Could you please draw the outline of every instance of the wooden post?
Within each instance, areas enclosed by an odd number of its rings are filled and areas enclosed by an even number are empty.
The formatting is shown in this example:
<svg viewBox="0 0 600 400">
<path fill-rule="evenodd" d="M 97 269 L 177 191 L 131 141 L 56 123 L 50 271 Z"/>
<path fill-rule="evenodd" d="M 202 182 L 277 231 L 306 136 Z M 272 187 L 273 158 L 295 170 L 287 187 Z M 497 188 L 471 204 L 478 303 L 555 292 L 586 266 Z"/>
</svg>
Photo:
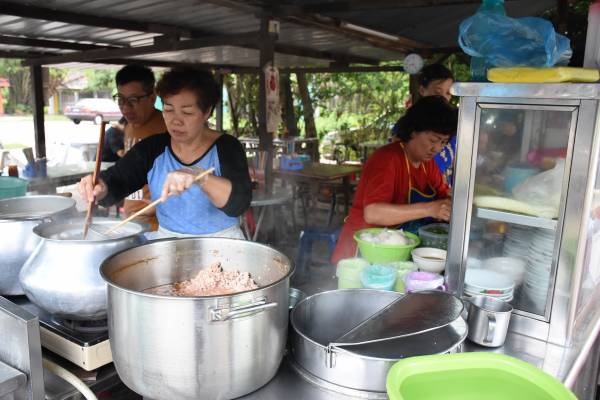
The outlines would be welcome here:
<svg viewBox="0 0 600 400">
<path fill-rule="evenodd" d="M 222 133 L 223 129 L 223 100 L 222 96 L 223 92 L 223 75 L 219 72 L 216 77 L 220 92 L 220 100 L 215 106 L 216 110 L 216 130 Z"/>
<path fill-rule="evenodd" d="M 46 144 L 44 122 L 44 99 L 43 82 L 42 67 L 38 65 L 30 67 L 31 80 L 32 84 L 33 102 L 33 109 L 35 141 L 36 156 L 39 158 L 46 157 Z"/>
<path fill-rule="evenodd" d="M 264 68 L 268 65 L 273 65 L 274 61 L 274 51 L 275 41 L 278 33 L 269 31 L 271 19 L 267 16 L 262 16 L 261 20 L 260 37 L 260 41 L 259 45 L 260 49 L 259 90 L 259 150 L 267 152 L 265 171 L 265 186 L 267 191 L 272 190 L 273 179 L 272 175 L 273 153 L 273 133 L 267 131 L 267 110 L 266 87 L 266 81 L 264 72 Z"/>
</svg>

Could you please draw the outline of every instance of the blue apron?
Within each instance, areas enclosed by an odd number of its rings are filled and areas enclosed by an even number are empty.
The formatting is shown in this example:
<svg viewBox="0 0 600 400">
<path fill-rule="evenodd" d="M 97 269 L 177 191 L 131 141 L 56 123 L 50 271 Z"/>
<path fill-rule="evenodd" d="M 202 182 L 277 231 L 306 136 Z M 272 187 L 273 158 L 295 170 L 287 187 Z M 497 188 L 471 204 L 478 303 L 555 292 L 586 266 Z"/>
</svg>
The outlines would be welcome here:
<svg viewBox="0 0 600 400">
<path fill-rule="evenodd" d="M 456 150 L 456 135 L 450 141 L 434 158 L 435 161 L 439 168 L 441 173 L 444 178 L 446 183 L 450 186 L 452 186 L 453 180 L 453 167 Z"/>
<path fill-rule="evenodd" d="M 412 180 L 410 170 L 410 164 L 406 156 L 405 152 L 403 151 L 404 156 L 407 168 L 408 178 L 409 176 L 409 187 L 407 199 L 407 204 L 425 203 L 436 200 L 437 191 L 428 183 L 424 193 L 422 192 L 412 186 Z M 416 234 L 418 234 L 419 227 L 435 222 L 433 218 L 428 217 L 420 219 L 409 221 L 402 224 L 397 228 Z M 421 162 L 419 167 L 425 171 L 425 168 Z M 401 145 L 404 151 L 404 149 L 403 143 Z"/>
</svg>

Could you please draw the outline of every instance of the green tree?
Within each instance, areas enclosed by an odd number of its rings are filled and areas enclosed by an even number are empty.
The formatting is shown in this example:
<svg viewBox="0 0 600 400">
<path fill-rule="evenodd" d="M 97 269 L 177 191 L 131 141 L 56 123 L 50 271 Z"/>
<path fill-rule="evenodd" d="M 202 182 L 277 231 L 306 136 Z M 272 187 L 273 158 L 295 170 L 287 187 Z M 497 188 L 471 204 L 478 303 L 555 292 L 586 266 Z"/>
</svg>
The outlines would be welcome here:
<svg viewBox="0 0 600 400">
<path fill-rule="evenodd" d="M 6 77 L 9 80 L 10 86 L 8 93 L 8 97 L 6 105 L 5 112 L 9 114 L 29 112 L 31 109 L 30 103 L 31 99 L 31 84 L 29 70 L 21 65 L 21 61 L 16 59 L 0 59 L 0 76 Z"/>
<path fill-rule="evenodd" d="M 236 137 L 243 136 L 257 136 L 258 132 L 258 76 L 253 74 L 224 75 L 224 82 L 227 92 L 227 96 L 224 100 L 225 105 L 228 109 L 231 122 L 231 129 Z"/>
<path fill-rule="evenodd" d="M 87 90 L 92 91 L 105 91 L 112 92 L 115 87 L 115 71 L 110 69 L 89 69 L 85 71 L 85 75 L 88 81 Z"/>
</svg>

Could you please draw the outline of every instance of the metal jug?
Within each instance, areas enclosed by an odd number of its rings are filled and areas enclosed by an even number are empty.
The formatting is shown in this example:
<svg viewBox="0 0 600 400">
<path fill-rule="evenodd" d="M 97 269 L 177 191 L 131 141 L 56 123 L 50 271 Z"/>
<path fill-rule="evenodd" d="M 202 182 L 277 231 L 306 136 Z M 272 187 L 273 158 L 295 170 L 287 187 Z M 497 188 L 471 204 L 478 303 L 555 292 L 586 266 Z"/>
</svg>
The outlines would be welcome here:
<svg viewBox="0 0 600 400">
<path fill-rule="evenodd" d="M 467 298 L 468 312 L 467 322 L 468 326 L 468 339 L 477 344 L 488 347 L 497 347 L 503 345 L 507 333 L 511 315 L 513 308 L 510 304 L 502 300 L 486 296 L 474 296 L 476 297 Z"/>
</svg>

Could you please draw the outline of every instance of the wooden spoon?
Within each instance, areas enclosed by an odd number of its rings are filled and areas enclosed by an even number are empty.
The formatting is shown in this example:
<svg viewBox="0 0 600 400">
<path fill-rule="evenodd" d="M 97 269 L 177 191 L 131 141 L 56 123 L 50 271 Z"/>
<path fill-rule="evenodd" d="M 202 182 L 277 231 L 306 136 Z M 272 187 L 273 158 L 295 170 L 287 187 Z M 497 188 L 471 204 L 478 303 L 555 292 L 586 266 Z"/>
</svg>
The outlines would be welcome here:
<svg viewBox="0 0 600 400">
<path fill-rule="evenodd" d="M 107 235 L 114 231 L 120 227 L 131 221 L 138 216 L 151 209 L 155 207 L 163 201 L 161 197 L 133 214 L 129 217 L 107 230 L 104 234 Z M 194 178 L 194 182 L 199 180 L 203 177 L 213 172 L 214 168 L 212 167 L 199 174 Z"/>
<path fill-rule="evenodd" d="M 98 182 L 99 175 L 104 144 L 105 130 L 107 123 L 106 121 L 102 121 L 100 128 L 100 133 L 96 155 L 95 167 L 93 172 L 92 181 L 92 187 L 96 186 Z M 83 232 L 83 239 L 86 239 L 89 228 L 92 221 L 92 213 L 95 206 L 95 197 L 94 200 L 88 204 L 88 205 Z"/>
</svg>

